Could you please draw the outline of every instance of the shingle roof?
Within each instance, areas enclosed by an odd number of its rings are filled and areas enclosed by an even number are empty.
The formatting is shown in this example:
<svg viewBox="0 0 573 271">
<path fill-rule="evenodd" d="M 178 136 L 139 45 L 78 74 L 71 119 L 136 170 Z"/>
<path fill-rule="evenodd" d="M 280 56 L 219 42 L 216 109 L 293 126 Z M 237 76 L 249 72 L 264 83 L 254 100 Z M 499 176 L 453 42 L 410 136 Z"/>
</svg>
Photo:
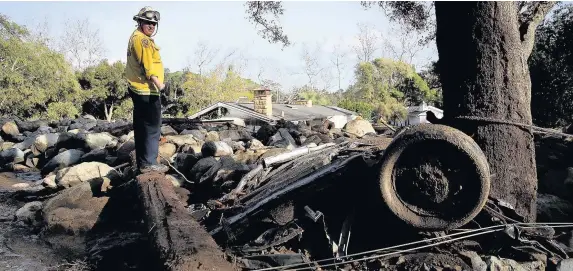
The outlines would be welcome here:
<svg viewBox="0 0 573 271">
<path fill-rule="evenodd" d="M 331 106 L 312 105 L 310 108 L 305 105 L 279 104 L 272 103 L 272 114 L 274 118 L 279 119 L 283 118 L 286 120 L 305 120 L 319 118 L 324 118 L 339 115 L 358 115 L 357 113 L 337 107 Z M 241 103 L 240 106 L 247 108 L 254 111 L 254 103 Z"/>
<path fill-rule="evenodd" d="M 344 115 L 348 116 L 353 115 L 359 115 L 356 113 L 348 110 L 333 106 L 329 106 L 313 105 L 311 108 L 304 105 L 278 104 L 272 104 L 272 115 L 271 117 L 255 112 L 253 103 L 235 103 L 219 102 L 209 106 L 188 117 L 191 118 L 197 118 L 207 113 L 211 112 L 219 107 L 223 107 L 236 110 L 249 115 L 254 118 L 269 122 L 275 121 L 281 119 L 293 121 L 300 120 L 306 120 L 320 118 L 324 118 L 339 115 Z"/>
</svg>

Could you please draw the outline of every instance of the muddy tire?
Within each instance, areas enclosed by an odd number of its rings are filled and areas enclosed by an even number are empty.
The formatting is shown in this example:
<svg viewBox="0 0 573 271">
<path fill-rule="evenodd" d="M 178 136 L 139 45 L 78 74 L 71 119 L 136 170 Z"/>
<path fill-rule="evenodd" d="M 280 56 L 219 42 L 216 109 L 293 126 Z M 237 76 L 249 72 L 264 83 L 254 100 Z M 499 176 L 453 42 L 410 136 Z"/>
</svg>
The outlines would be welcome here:
<svg viewBox="0 0 573 271">
<path fill-rule="evenodd" d="M 443 230 L 457 228 L 464 225 L 470 221 L 481 211 L 487 200 L 490 188 L 490 177 L 489 166 L 485 155 L 472 138 L 460 131 L 449 126 L 428 124 L 421 124 L 402 131 L 387 148 L 382 159 L 379 178 L 381 197 L 393 214 L 406 223 L 420 229 L 429 230 Z"/>
</svg>

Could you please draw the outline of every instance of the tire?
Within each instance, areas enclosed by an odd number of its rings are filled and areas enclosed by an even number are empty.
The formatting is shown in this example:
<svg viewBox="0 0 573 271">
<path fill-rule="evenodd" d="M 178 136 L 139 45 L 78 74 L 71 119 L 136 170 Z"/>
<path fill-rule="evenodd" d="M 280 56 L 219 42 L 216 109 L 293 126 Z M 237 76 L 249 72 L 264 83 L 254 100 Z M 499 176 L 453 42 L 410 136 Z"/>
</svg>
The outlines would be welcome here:
<svg viewBox="0 0 573 271">
<path fill-rule="evenodd" d="M 381 197 L 392 213 L 406 223 L 417 228 L 427 230 L 444 230 L 456 228 L 464 225 L 470 221 L 481 211 L 487 200 L 490 188 L 490 175 L 488 162 L 483 152 L 471 137 L 456 129 L 445 125 L 421 124 L 411 127 L 401 132 L 387 148 L 382 158 L 379 179 Z"/>
</svg>

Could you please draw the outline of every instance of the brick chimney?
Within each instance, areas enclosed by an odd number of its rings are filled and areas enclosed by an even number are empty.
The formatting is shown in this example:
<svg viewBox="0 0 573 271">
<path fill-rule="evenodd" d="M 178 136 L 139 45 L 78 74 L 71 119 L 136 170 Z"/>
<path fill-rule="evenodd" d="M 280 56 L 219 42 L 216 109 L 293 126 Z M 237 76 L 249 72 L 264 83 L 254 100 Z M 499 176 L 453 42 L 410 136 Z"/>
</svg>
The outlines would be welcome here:
<svg viewBox="0 0 573 271">
<path fill-rule="evenodd" d="M 263 114 L 267 116 L 272 116 L 272 105 L 271 94 L 270 90 L 266 89 L 255 89 L 254 92 L 254 110 L 255 112 Z"/>
</svg>

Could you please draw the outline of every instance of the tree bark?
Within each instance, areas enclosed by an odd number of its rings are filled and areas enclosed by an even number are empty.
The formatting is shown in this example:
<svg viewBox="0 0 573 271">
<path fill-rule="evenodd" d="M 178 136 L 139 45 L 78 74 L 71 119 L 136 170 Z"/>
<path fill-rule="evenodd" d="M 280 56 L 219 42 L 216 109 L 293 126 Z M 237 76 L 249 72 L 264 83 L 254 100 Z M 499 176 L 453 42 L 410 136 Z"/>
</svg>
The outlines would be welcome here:
<svg viewBox="0 0 573 271">
<path fill-rule="evenodd" d="M 513 2 L 441 2 L 435 2 L 437 29 L 436 38 L 442 75 L 444 115 L 446 123 L 465 132 L 477 142 L 488 158 L 492 177 L 492 184 L 490 196 L 510 203 L 526 221 L 535 221 L 536 209 L 537 176 L 532 131 L 513 125 L 494 123 L 485 121 L 463 120 L 457 117 L 470 116 L 528 124 L 532 124 L 531 107 L 531 84 L 527 62 L 530 52 L 528 40 L 522 40 L 518 18 L 517 4 Z"/>
<path fill-rule="evenodd" d="M 137 192 L 144 214 L 144 222 L 146 226 L 152 248 L 161 266 L 160 270 L 178 271 L 205 270 L 233 270 L 232 265 L 225 258 L 224 254 L 209 234 L 191 216 L 179 200 L 170 182 L 162 174 L 150 173 L 137 176 L 136 181 Z"/>
</svg>

